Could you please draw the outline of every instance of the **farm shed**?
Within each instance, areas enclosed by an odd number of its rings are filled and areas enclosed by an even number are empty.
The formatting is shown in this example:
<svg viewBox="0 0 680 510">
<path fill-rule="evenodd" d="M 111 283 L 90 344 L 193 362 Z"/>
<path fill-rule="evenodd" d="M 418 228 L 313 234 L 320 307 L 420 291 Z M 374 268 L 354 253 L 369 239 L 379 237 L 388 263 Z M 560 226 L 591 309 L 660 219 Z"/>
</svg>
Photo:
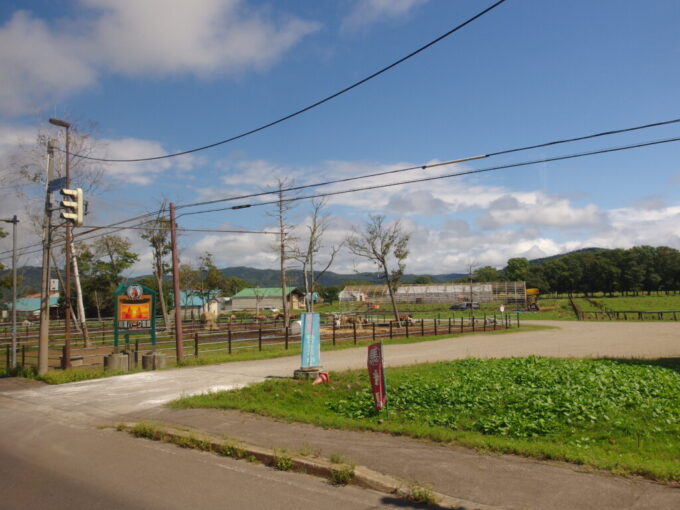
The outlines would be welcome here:
<svg viewBox="0 0 680 510">
<path fill-rule="evenodd" d="M 40 316 L 40 308 L 41 302 L 40 293 L 31 294 L 17 299 L 16 304 L 17 318 L 25 319 L 30 317 L 34 318 Z M 52 292 L 49 296 L 49 300 L 50 316 L 55 316 L 58 306 L 59 292 Z M 5 303 L 7 317 L 11 316 L 12 302 L 10 301 Z M 3 313 L 3 318 L 5 318 L 5 313 Z"/>
<path fill-rule="evenodd" d="M 281 309 L 283 305 L 282 297 L 282 290 L 279 286 L 274 288 L 247 288 L 242 290 L 233 296 L 231 302 L 231 308 L 233 311 L 242 310 L 253 310 L 267 308 L 274 308 Z M 304 293 L 297 289 L 293 289 L 288 292 L 287 299 L 291 309 L 299 309 L 304 308 Z"/>
<path fill-rule="evenodd" d="M 180 301 L 183 319 L 198 319 L 203 311 L 209 311 L 219 315 L 220 309 L 220 305 L 218 295 L 222 291 L 218 290 L 189 289 L 180 291 Z"/>
</svg>

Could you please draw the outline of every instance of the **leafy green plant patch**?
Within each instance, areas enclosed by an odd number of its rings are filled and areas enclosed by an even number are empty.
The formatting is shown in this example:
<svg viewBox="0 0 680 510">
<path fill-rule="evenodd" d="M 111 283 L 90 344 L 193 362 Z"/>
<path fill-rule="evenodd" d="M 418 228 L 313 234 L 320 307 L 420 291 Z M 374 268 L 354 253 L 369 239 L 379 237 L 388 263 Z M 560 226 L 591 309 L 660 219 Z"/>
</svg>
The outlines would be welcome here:
<svg viewBox="0 0 680 510">
<path fill-rule="evenodd" d="M 680 481 L 680 364 L 666 366 L 643 360 L 568 360 L 537 357 L 501 359 L 472 359 L 391 369 L 387 372 L 389 413 L 374 412 L 368 380 L 364 370 L 331 374 L 332 385 L 315 386 L 301 381 L 287 380 L 270 381 L 234 391 L 185 398 L 172 404 L 178 407 L 237 408 L 287 419 L 345 428 L 379 430 L 442 441 L 454 441 L 480 448 L 576 462 L 624 473 L 642 474 L 662 481 Z"/>
</svg>

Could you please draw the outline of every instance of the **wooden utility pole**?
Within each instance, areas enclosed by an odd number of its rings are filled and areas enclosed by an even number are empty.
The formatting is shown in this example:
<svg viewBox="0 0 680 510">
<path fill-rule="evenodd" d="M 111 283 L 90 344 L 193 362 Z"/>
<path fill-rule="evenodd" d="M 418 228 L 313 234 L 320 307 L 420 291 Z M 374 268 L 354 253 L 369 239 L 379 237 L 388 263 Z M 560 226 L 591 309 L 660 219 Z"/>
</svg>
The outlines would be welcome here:
<svg viewBox="0 0 680 510">
<path fill-rule="evenodd" d="M 177 245 L 175 214 L 175 208 L 174 203 L 169 203 L 171 235 L 171 244 L 173 276 L 173 286 L 175 306 L 175 326 L 176 348 L 176 357 L 178 362 L 183 359 L 183 341 L 182 320 L 179 277 L 179 261 Z"/>
<path fill-rule="evenodd" d="M 42 266 L 41 298 L 40 321 L 38 364 L 38 375 L 44 375 L 48 370 L 49 328 L 49 299 L 50 291 L 49 287 L 50 271 L 51 228 L 51 192 L 49 186 L 53 176 L 54 141 L 49 140 L 47 146 L 46 182 L 45 215 L 43 222 L 43 243 Z"/>
</svg>

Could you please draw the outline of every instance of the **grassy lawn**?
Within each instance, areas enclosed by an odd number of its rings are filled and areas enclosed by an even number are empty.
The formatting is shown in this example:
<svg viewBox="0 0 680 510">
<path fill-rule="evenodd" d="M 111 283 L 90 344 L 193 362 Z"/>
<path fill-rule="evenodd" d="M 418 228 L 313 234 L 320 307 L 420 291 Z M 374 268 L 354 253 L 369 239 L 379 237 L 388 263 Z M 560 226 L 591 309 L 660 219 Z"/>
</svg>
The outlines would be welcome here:
<svg viewBox="0 0 680 510">
<path fill-rule="evenodd" d="M 665 482 L 680 482 L 680 362 L 664 365 L 642 360 L 561 360 L 549 358 L 520 358 L 480 360 L 474 359 L 389 369 L 387 374 L 389 413 L 376 414 L 373 408 L 366 370 L 331 374 L 331 385 L 312 386 L 308 381 L 274 380 L 237 390 L 184 398 L 170 404 L 175 407 L 234 408 L 284 419 L 340 428 L 381 431 L 440 441 L 449 441 L 481 449 L 568 461 L 609 470 L 619 474 L 637 474 Z"/>
<path fill-rule="evenodd" d="M 593 300 L 604 305 L 607 309 L 622 311 L 668 311 L 675 310 L 680 311 L 680 296 L 676 295 L 669 296 L 661 295 L 651 295 L 649 296 L 625 297 L 614 297 L 610 298 L 604 297 L 599 297 Z"/>
</svg>

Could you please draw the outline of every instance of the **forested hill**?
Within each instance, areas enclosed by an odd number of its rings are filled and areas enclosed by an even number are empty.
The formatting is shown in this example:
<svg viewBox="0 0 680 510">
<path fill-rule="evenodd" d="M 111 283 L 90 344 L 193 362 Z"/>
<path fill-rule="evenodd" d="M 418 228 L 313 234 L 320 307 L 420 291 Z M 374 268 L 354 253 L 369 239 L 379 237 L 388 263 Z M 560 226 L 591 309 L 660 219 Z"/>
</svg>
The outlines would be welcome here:
<svg viewBox="0 0 680 510">
<path fill-rule="evenodd" d="M 529 265 L 541 265 L 561 258 L 570 256 L 575 254 L 584 253 L 597 253 L 607 251 L 607 249 L 603 248 L 589 247 L 591 248 L 585 248 L 551 256 L 545 257 L 529 260 Z"/>
</svg>

